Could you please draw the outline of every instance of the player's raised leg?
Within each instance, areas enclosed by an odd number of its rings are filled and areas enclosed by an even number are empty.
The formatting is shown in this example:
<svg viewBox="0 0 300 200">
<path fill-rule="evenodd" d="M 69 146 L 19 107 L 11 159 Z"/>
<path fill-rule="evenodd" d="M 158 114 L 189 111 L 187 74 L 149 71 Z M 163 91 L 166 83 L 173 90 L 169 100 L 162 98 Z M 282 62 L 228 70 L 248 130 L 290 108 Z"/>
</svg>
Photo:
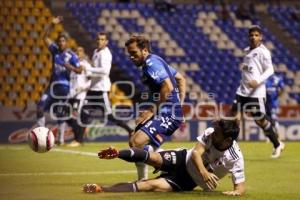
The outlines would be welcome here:
<svg viewBox="0 0 300 200">
<path fill-rule="evenodd" d="M 124 160 L 128 162 L 142 162 L 157 168 L 160 168 L 162 164 L 162 158 L 160 153 L 155 152 L 151 152 L 141 149 L 133 147 L 129 149 L 125 149 L 119 150 L 118 149 L 113 147 L 109 147 L 109 148 L 101 150 L 98 153 L 98 157 L 101 159 L 111 159 L 118 158 Z"/>
</svg>

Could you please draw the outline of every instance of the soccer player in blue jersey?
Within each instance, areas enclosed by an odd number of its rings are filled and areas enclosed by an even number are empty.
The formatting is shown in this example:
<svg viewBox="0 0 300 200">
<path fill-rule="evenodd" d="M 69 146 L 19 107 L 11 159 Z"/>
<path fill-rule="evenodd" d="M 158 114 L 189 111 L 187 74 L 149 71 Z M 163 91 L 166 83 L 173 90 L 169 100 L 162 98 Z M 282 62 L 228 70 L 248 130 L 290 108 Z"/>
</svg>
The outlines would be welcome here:
<svg viewBox="0 0 300 200">
<path fill-rule="evenodd" d="M 268 117 L 270 117 L 271 120 L 275 128 L 278 130 L 279 125 L 278 120 L 279 104 L 279 97 L 282 93 L 283 92 L 284 84 L 283 78 L 275 73 L 274 75 L 267 79 L 266 84 L 266 113 Z"/>
<path fill-rule="evenodd" d="M 172 135 L 179 127 L 183 120 L 182 102 L 184 102 L 185 94 L 185 79 L 182 75 L 169 65 L 160 57 L 151 53 L 150 45 L 150 41 L 141 35 L 132 35 L 125 45 L 131 61 L 138 67 L 142 67 L 143 76 L 142 78 L 144 83 L 148 86 L 152 95 L 154 96 L 158 95 L 160 97 L 153 101 L 153 106 L 140 113 L 136 120 L 137 127 L 131 136 L 129 142 L 130 146 L 142 149 L 146 149 L 150 147 L 156 149 L 161 146 L 161 145 L 167 137 Z M 147 179 L 148 174 L 145 163 L 137 163 L 138 176 L 138 180 Z"/>
<path fill-rule="evenodd" d="M 54 25 L 60 23 L 62 19 L 61 17 L 56 17 L 52 19 L 52 23 L 46 28 L 45 33 L 43 38 L 49 49 L 52 55 L 52 72 L 50 82 L 46 90 L 37 105 L 37 126 L 45 126 L 45 121 L 44 112 L 53 110 L 57 118 L 63 117 L 65 111 L 63 104 L 58 102 L 64 102 L 67 98 L 69 93 L 70 87 L 70 72 L 73 71 L 77 73 L 81 73 L 82 69 L 79 63 L 78 58 L 75 53 L 68 49 L 67 42 L 68 37 L 64 34 L 60 34 L 57 39 L 55 44 L 48 36 Z M 61 145 L 64 141 L 63 135 L 65 124 L 63 120 L 58 120 L 59 128 L 59 142 Z"/>
</svg>

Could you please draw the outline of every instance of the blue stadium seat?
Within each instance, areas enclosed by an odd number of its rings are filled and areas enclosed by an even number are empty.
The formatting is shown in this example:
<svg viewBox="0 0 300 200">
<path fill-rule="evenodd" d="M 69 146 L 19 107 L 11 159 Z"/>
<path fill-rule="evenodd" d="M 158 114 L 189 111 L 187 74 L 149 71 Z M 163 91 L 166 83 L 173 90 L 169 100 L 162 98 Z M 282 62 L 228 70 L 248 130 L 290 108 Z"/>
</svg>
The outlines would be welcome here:
<svg viewBox="0 0 300 200">
<path fill-rule="evenodd" d="M 101 9 L 136 10 L 145 18 L 154 18 L 157 22 L 170 36 L 172 40 L 176 42 L 178 46 L 184 50 L 186 56 L 165 56 L 165 49 L 158 48 L 158 42 L 152 41 L 152 50 L 163 57 L 169 63 L 197 63 L 200 67 L 200 71 L 187 71 L 187 76 L 191 77 L 195 84 L 199 84 L 206 92 L 216 92 L 217 101 L 222 102 L 231 103 L 235 95 L 235 91 L 240 81 L 240 73 L 237 67 L 242 60 L 240 57 L 235 57 L 232 50 L 222 50 L 217 48 L 215 43 L 211 42 L 206 34 L 204 34 L 202 28 L 196 27 L 195 22 L 198 16 L 198 11 L 211 12 L 218 12 L 218 7 L 210 5 L 204 4 L 191 5 L 187 4 L 181 4 L 177 5 L 178 12 L 160 12 L 154 9 L 154 6 L 150 4 L 130 3 L 126 4 L 114 3 L 84 2 L 83 0 L 75 2 L 69 0 L 65 6 L 89 33 L 93 38 L 100 31 L 104 31 L 104 27 L 97 24 Z M 300 65 L 299 60 L 294 57 L 267 29 L 263 29 L 266 41 L 270 41 L 274 44 L 275 48 L 272 52 L 274 64 L 284 63 L 292 71 L 300 71 Z M 138 69 L 130 62 L 125 54 L 124 49 L 119 47 L 116 41 L 111 40 L 110 43 L 114 58 L 114 63 L 122 70 L 132 78 L 138 88 L 143 88 L 140 78 Z M 216 18 L 215 23 L 224 32 L 229 36 L 235 35 L 231 39 L 240 49 L 244 49 L 248 45 L 248 40 L 245 36 L 248 30 L 245 28 L 235 28 L 233 20 L 224 21 Z M 281 23 L 294 37 L 300 41 L 299 27 L 299 23 L 288 20 L 292 9 L 288 7 L 271 7 L 268 9 L 275 19 Z M 135 19 L 127 19 L 118 18 L 117 20 L 124 28 L 128 32 L 143 32 L 143 27 L 139 26 Z M 286 78 L 287 85 L 292 85 L 294 80 Z M 230 5 L 230 10 L 233 12 L 238 8 L 234 5 Z M 300 95 L 291 95 L 300 103 Z M 259 20 L 253 20 L 252 23 L 261 24 Z"/>
</svg>

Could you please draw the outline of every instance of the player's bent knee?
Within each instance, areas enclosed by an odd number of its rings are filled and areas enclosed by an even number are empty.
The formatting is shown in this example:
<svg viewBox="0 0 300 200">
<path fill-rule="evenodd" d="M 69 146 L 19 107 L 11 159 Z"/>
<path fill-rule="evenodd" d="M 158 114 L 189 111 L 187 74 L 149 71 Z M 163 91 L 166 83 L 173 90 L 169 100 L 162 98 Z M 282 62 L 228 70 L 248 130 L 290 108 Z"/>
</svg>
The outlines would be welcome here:
<svg viewBox="0 0 300 200">
<path fill-rule="evenodd" d="M 141 149 L 143 148 L 145 144 L 142 142 L 141 141 L 139 138 L 134 135 L 130 138 L 130 139 L 129 143 L 130 147 L 135 147 Z"/>
<path fill-rule="evenodd" d="M 143 148 L 143 145 L 139 143 L 139 141 L 138 140 L 134 138 L 135 139 L 130 140 L 130 147 L 133 147 L 141 149 Z"/>
<path fill-rule="evenodd" d="M 151 166 L 160 168 L 163 162 L 162 158 L 160 154 L 156 152 L 149 152 L 149 158 L 147 162 L 147 164 L 151 165 Z"/>
<path fill-rule="evenodd" d="M 266 125 L 268 121 L 265 117 L 259 120 L 255 120 L 256 124 L 262 128 L 265 126 L 266 126 Z"/>
</svg>

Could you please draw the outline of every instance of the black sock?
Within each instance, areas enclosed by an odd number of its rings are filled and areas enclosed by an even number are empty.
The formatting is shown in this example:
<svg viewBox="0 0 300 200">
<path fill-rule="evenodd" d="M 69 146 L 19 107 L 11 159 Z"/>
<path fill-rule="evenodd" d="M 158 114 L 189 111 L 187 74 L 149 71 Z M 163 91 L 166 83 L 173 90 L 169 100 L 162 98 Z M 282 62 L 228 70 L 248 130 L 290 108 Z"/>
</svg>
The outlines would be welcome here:
<svg viewBox="0 0 300 200">
<path fill-rule="evenodd" d="M 136 182 L 132 183 L 119 183 L 112 186 L 106 186 L 102 187 L 103 191 L 106 192 L 138 192 L 138 190 Z"/>
<path fill-rule="evenodd" d="M 130 134 L 133 132 L 133 129 L 128 126 L 125 122 L 115 119 L 112 114 L 109 114 L 108 116 L 108 120 L 123 128 Z"/>
<path fill-rule="evenodd" d="M 278 138 L 278 135 L 277 134 L 272 126 L 272 124 L 268 121 L 267 125 L 263 128 L 265 135 L 269 138 L 272 143 L 275 149 L 276 148 L 280 145 Z"/>
<path fill-rule="evenodd" d="M 67 121 L 69 122 L 68 123 L 72 128 L 74 135 L 75 142 L 76 141 L 81 143 L 83 142 L 83 138 L 85 129 L 85 127 L 80 126 L 77 121 L 76 119 L 71 119 Z"/>
<path fill-rule="evenodd" d="M 119 158 L 129 162 L 143 162 L 147 161 L 149 154 L 147 151 L 136 148 L 130 148 L 132 149 L 128 149 L 120 150 L 119 153 Z"/>
</svg>

